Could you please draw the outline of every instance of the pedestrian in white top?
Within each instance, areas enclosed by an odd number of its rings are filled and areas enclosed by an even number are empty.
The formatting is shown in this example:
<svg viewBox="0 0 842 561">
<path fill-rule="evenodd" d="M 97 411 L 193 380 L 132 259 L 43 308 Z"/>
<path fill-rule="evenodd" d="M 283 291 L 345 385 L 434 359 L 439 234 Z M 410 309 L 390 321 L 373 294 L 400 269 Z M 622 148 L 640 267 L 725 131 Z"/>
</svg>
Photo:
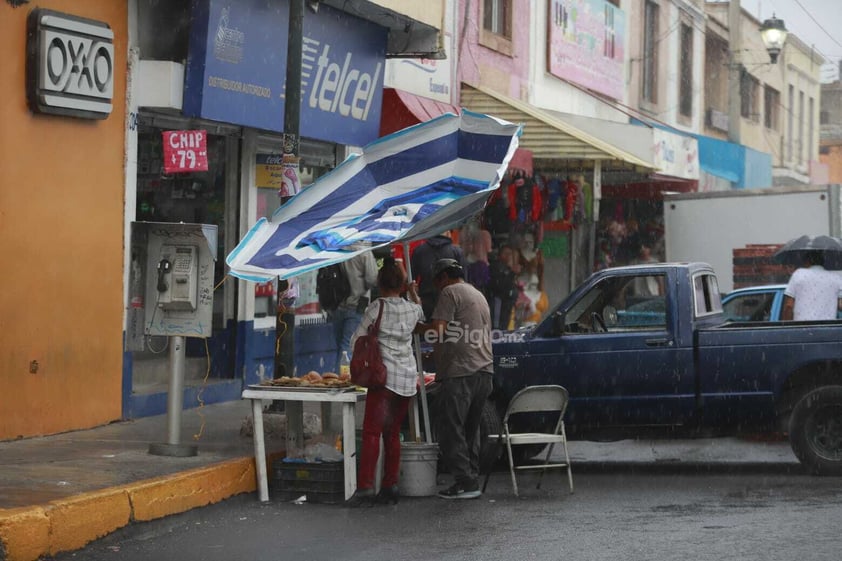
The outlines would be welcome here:
<svg viewBox="0 0 842 561">
<path fill-rule="evenodd" d="M 387 374 L 385 388 L 368 388 L 363 423 L 361 452 L 356 493 L 348 501 L 349 507 L 369 506 L 376 503 L 396 503 L 398 498 L 398 482 L 401 447 L 400 440 L 400 428 L 407 413 L 411 397 L 415 395 L 418 370 L 412 345 L 412 336 L 416 327 L 424 318 L 422 307 L 418 304 L 405 299 L 400 295 L 406 290 L 414 301 L 419 302 L 415 283 L 407 284 L 407 276 L 403 266 L 390 256 L 384 259 L 377 281 L 381 297 L 370 304 L 366 309 L 351 342 L 352 349 L 358 337 L 366 333 L 369 326 L 375 323 L 382 303 L 383 309 L 378 336 L 379 346 Z M 374 497 L 376 463 L 379 455 L 381 434 L 384 442 L 384 466 L 380 493 Z"/>
<path fill-rule="evenodd" d="M 804 267 L 797 269 L 791 277 L 785 291 L 782 315 L 782 320 L 794 320 L 798 321 L 813 320 L 832 320 L 837 318 L 837 311 L 840 307 L 839 299 L 842 294 L 842 274 L 835 271 L 829 271 L 824 268 L 824 260 L 821 252 L 810 252 L 805 255 Z"/>
</svg>

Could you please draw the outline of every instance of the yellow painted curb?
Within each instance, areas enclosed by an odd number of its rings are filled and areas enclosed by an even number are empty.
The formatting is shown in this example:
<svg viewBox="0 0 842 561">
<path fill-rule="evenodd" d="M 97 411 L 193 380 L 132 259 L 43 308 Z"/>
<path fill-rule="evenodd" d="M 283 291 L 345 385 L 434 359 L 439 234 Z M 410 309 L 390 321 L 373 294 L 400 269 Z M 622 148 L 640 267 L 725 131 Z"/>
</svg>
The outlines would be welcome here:
<svg viewBox="0 0 842 561">
<path fill-rule="evenodd" d="M 105 490 L 83 494 L 56 501 L 52 501 L 46 511 L 50 524 L 50 541 L 49 552 L 54 555 L 60 552 L 83 548 L 87 543 L 104 536 L 128 524 L 131 520 L 131 509 L 126 491 L 117 487 Z"/>
<path fill-rule="evenodd" d="M 46 505 L 4 510 L 0 508 L 0 561 L 36 561 L 41 557 L 84 547 L 88 543 L 134 521 L 147 521 L 215 503 L 240 493 L 256 491 L 255 463 L 253 458 L 240 458 L 205 467 L 118 487 L 82 494 L 51 502 Z"/>
<path fill-rule="evenodd" d="M 14 509 L 0 510 L 0 560 L 7 561 L 33 561 L 48 553 L 50 534 L 50 521 L 43 507 L 24 507 Z"/>
<path fill-rule="evenodd" d="M 240 493 L 253 492 L 256 488 L 255 468 L 253 458 L 243 458 L 170 476 L 145 481 L 131 486 L 127 489 L 132 507 L 134 521 L 146 521 L 185 511 L 217 502 Z"/>
</svg>

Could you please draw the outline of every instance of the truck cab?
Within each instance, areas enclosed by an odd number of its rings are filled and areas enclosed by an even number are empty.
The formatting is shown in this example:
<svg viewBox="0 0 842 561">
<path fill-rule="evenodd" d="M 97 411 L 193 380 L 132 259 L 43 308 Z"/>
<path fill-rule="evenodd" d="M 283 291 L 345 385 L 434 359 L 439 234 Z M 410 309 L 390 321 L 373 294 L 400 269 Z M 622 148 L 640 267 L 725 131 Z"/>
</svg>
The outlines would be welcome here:
<svg viewBox="0 0 842 561">
<path fill-rule="evenodd" d="M 500 401 L 507 401 L 516 390 L 524 386 L 556 382 L 569 390 L 571 399 L 567 421 L 572 430 L 588 427 L 682 425 L 694 415 L 697 399 L 693 334 L 696 326 L 716 325 L 722 322 L 722 307 L 716 278 L 712 269 L 705 264 L 652 264 L 617 268 L 596 273 L 568 297 L 542 322 L 516 342 L 495 343 L 495 381 Z M 678 302 L 693 302 L 693 309 L 689 310 Z"/>
</svg>

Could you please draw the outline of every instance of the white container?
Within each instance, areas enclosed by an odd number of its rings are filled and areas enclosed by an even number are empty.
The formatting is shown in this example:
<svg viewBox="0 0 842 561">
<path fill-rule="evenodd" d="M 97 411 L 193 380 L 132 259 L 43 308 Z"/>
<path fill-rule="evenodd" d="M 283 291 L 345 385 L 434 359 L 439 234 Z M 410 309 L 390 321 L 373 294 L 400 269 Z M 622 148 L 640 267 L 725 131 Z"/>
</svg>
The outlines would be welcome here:
<svg viewBox="0 0 842 561">
<path fill-rule="evenodd" d="M 398 487 L 401 496 L 414 496 L 419 497 L 436 495 L 437 491 L 437 474 L 438 444 L 403 442 L 401 446 L 401 454 L 400 471 Z"/>
</svg>

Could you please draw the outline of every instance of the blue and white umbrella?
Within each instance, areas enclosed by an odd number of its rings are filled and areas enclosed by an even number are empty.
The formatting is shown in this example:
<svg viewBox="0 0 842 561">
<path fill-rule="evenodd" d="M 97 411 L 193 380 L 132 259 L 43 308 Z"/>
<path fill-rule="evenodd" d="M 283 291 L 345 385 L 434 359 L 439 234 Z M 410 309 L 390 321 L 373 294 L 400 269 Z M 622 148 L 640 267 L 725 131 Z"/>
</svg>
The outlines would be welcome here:
<svg viewBox="0 0 842 561">
<path fill-rule="evenodd" d="M 407 242 L 427 238 L 456 227 L 481 210 L 492 193 L 497 188 L 518 145 L 522 126 L 462 109 L 461 116 L 450 113 L 381 138 L 363 148 L 362 154 L 351 156 L 331 172 L 304 189 L 266 219 L 261 217 L 226 259 L 231 275 L 260 283 L 276 277 L 289 278 L 334 263 L 346 260 L 362 252 L 399 241 Z"/>
</svg>

